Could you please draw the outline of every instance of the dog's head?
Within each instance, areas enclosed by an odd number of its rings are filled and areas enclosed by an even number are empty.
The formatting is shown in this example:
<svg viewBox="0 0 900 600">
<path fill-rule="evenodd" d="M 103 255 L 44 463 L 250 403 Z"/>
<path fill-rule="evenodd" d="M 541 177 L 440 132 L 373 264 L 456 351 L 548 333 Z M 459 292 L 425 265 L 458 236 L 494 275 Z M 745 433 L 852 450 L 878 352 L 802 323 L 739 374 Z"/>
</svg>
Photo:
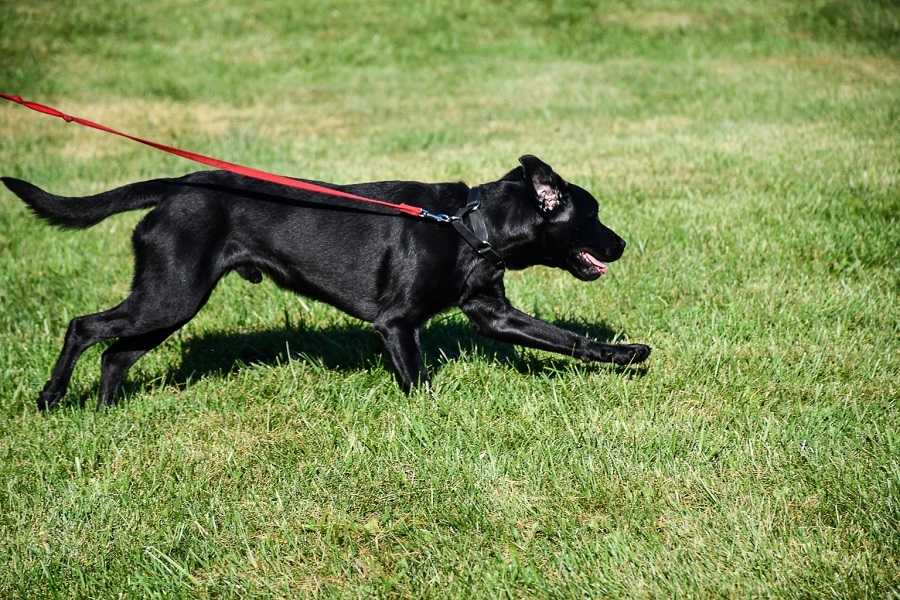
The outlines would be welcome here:
<svg viewBox="0 0 900 600">
<path fill-rule="evenodd" d="M 625 247 L 625 241 L 598 220 L 598 203 L 589 192 L 564 180 L 548 165 L 535 156 L 525 155 L 519 159 L 522 166 L 507 174 L 502 180 L 523 184 L 524 198 L 518 199 L 530 205 L 528 209 L 537 213 L 538 218 L 528 220 L 530 224 L 528 235 L 531 241 L 527 253 L 529 262 L 566 269 L 574 276 L 585 281 L 593 281 L 607 272 L 607 263 L 620 259 Z"/>
</svg>

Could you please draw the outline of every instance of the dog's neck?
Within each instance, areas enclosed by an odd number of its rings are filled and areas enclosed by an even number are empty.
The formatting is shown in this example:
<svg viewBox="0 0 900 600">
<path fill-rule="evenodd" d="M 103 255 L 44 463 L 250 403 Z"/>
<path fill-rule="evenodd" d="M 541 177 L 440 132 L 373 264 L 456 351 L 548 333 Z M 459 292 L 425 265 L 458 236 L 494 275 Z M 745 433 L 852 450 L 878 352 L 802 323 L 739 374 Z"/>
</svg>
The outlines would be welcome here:
<svg viewBox="0 0 900 600">
<path fill-rule="evenodd" d="M 534 235 L 534 230 L 542 224 L 542 217 L 531 207 L 525 182 L 501 181 L 481 185 L 482 216 L 487 230 L 487 240 L 502 257 L 508 268 L 516 270 L 543 263 L 539 237 Z"/>
</svg>

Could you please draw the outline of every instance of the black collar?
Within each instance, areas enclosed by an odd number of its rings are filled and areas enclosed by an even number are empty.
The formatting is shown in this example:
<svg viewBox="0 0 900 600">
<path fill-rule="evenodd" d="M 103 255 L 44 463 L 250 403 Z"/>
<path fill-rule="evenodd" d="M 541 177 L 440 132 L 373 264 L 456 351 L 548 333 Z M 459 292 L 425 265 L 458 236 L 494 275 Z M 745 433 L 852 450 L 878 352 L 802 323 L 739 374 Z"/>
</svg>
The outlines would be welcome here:
<svg viewBox="0 0 900 600">
<path fill-rule="evenodd" d="M 487 227 L 480 210 L 480 187 L 476 186 L 469 189 L 466 205 L 450 218 L 450 223 L 467 243 L 482 257 L 492 261 L 498 267 L 504 267 L 504 261 L 497 251 L 492 247 L 488 240 Z"/>
</svg>

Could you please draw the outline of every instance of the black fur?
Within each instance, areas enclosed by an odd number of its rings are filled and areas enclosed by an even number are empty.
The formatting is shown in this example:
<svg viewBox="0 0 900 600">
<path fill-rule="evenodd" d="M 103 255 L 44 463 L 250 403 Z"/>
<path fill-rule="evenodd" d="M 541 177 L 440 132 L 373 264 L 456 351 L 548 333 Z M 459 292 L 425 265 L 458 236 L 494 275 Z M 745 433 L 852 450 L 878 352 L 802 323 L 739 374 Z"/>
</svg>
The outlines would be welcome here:
<svg viewBox="0 0 900 600">
<path fill-rule="evenodd" d="M 85 349 L 102 340 L 116 339 L 102 355 L 101 402 L 111 404 L 127 370 L 138 359 L 190 320 L 202 307 L 220 278 L 232 270 L 251 282 L 260 282 L 264 272 L 281 286 L 328 303 L 372 324 L 383 342 L 398 381 L 405 391 L 426 380 L 420 349 L 420 328 L 431 316 L 457 305 L 481 334 L 505 341 L 595 361 L 625 364 L 645 361 L 651 348 L 640 344 L 603 344 L 546 323 L 514 309 L 505 296 L 502 268 L 478 256 L 450 226 L 366 210 L 354 204 L 219 171 L 211 171 L 132 184 L 87 198 L 71 199 L 51 195 L 24 181 L 3 177 L 3 182 L 41 218 L 65 228 L 86 228 L 117 212 L 154 206 L 134 230 L 135 273 L 130 294 L 121 304 L 103 312 L 74 318 L 69 325 L 62 351 L 37 403 L 40 410 L 56 406 L 65 393 L 76 361 Z M 539 264 L 562 268 L 583 280 L 597 279 L 605 269 L 598 261 L 614 262 L 621 256 L 626 242 L 597 220 L 598 203 L 587 191 L 566 182 L 537 157 L 523 155 L 520 166 L 499 180 L 481 185 L 482 209 L 490 240 L 511 270 Z M 423 206 L 432 212 L 455 213 L 466 201 L 468 189 L 463 183 L 430 184 L 393 181 L 332 187 L 357 194 Z"/>
</svg>

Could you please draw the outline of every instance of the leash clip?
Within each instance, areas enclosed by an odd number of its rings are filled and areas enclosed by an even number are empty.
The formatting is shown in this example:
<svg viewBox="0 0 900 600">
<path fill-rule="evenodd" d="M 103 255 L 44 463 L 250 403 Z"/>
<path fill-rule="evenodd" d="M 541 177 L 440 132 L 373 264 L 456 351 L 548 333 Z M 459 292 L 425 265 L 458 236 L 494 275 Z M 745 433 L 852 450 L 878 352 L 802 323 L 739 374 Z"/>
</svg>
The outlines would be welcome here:
<svg viewBox="0 0 900 600">
<path fill-rule="evenodd" d="M 430 219 L 437 222 L 442 223 L 449 223 L 454 218 L 444 213 L 432 213 L 422 207 L 420 215 L 423 218 Z"/>
</svg>

